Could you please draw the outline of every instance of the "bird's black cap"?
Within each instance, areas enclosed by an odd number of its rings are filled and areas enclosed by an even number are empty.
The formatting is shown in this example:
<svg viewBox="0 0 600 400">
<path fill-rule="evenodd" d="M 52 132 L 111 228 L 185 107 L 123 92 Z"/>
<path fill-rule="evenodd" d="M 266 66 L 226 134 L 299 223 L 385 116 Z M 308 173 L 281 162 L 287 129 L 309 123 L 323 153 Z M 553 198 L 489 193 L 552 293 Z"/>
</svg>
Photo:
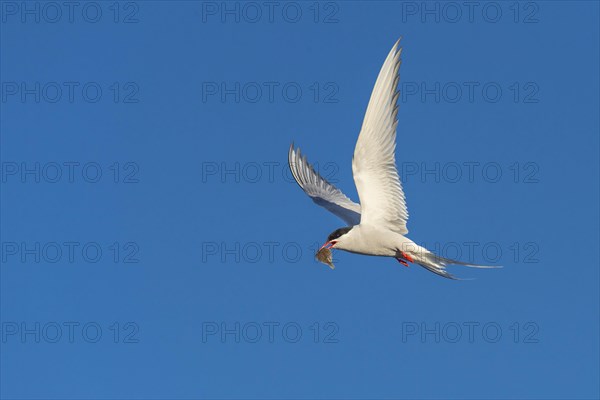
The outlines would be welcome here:
<svg viewBox="0 0 600 400">
<path fill-rule="evenodd" d="M 348 232 L 353 228 L 351 227 L 343 227 L 345 228 L 340 228 L 331 233 L 328 237 L 327 241 L 331 241 L 336 239 L 340 237 Z"/>
</svg>

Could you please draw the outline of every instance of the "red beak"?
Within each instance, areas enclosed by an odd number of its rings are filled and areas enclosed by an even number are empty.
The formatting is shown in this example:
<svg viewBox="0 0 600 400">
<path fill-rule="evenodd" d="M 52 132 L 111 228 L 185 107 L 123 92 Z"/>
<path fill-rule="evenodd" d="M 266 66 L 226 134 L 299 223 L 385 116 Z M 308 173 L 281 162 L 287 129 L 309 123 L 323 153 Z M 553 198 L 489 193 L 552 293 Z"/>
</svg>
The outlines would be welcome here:
<svg viewBox="0 0 600 400">
<path fill-rule="evenodd" d="M 327 241 L 319 250 L 319 251 L 323 249 L 324 248 L 329 248 L 327 249 L 333 248 L 336 243 L 335 241 Z"/>
</svg>

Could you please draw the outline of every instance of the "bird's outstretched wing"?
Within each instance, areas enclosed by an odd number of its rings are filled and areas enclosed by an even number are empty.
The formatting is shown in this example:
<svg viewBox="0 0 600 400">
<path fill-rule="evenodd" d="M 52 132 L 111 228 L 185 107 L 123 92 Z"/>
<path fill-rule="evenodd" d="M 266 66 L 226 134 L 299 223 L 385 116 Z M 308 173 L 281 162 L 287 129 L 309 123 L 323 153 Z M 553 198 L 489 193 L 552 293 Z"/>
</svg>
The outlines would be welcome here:
<svg viewBox="0 0 600 400">
<path fill-rule="evenodd" d="M 298 184 L 311 199 L 317 204 L 325 208 L 343 220 L 350 226 L 360 224 L 361 207 L 346 196 L 337 188 L 317 173 L 311 165 L 307 162 L 306 157 L 301 154 L 299 149 L 295 149 L 293 144 L 289 148 L 288 160 L 291 172 Z"/>
<path fill-rule="evenodd" d="M 360 200 L 362 215 L 361 224 L 376 225 L 404 235 L 409 232 L 406 226 L 408 214 L 404 195 L 395 161 L 396 134 L 398 109 L 397 102 L 399 94 L 398 87 L 401 49 L 398 41 L 393 47 L 387 57 L 377 78 L 366 112 L 362 127 L 355 148 L 352 166 L 354 178 Z"/>
</svg>

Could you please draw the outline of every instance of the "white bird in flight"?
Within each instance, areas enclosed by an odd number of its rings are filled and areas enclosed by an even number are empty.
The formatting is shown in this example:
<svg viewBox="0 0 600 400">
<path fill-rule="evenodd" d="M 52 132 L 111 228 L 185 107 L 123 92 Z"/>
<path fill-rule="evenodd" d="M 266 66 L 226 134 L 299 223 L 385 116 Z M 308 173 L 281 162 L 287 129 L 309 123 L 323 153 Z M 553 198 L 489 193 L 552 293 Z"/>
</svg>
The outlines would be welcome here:
<svg viewBox="0 0 600 400">
<path fill-rule="evenodd" d="M 294 145 L 290 146 L 288 158 L 290 169 L 297 183 L 315 203 L 325 208 L 346 222 L 349 226 L 338 229 L 331 233 L 321 249 L 337 249 L 360 254 L 395 258 L 406 267 L 409 262 L 414 262 L 434 273 L 447 278 L 456 279 L 446 271 L 446 265 L 453 264 L 482 268 L 496 268 L 465 263 L 441 257 L 418 245 L 405 236 L 408 232 L 407 226 L 408 214 L 405 198 L 395 161 L 396 135 L 399 93 L 398 89 L 401 49 L 398 40 L 391 49 L 380 71 L 370 98 L 360 133 L 355 148 L 352 164 L 353 176 L 361 204 L 354 203 L 336 187 L 318 174 Z"/>
</svg>

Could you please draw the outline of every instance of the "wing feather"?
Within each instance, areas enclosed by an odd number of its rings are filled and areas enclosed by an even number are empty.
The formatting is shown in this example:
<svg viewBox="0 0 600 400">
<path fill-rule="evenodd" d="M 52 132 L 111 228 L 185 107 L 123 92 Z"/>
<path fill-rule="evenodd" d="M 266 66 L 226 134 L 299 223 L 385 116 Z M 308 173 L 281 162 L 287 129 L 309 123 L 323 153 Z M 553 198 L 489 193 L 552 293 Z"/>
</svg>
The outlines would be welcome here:
<svg viewBox="0 0 600 400">
<path fill-rule="evenodd" d="M 288 161 L 293 176 L 298 184 L 309 197 L 318 205 L 328 210 L 351 226 L 356 225 L 360 223 L 361 208 L 360 205 L 352 201 L 337 188 L 317 173 L 302 154 L 299 149 L 295 149 L 293 144 L 289 148 Z"/>
<path fill-rule="evenodd" d="M 401 63 L 399 41 L 392 48 L 383 65 L 377 79 L 368 105 L 362 127 L 356 145 L 352 165 L 354 178 L 360 200 L 362 224 L 373 224 L 403 234 L 409 233 L 407 227 L 408 213 L 404 194 L 395 162 L 396 135 L 398 107 L 397 102 L 399 94 L 397 88 L 399 80 L 399 69 Z"/>
</svg>

